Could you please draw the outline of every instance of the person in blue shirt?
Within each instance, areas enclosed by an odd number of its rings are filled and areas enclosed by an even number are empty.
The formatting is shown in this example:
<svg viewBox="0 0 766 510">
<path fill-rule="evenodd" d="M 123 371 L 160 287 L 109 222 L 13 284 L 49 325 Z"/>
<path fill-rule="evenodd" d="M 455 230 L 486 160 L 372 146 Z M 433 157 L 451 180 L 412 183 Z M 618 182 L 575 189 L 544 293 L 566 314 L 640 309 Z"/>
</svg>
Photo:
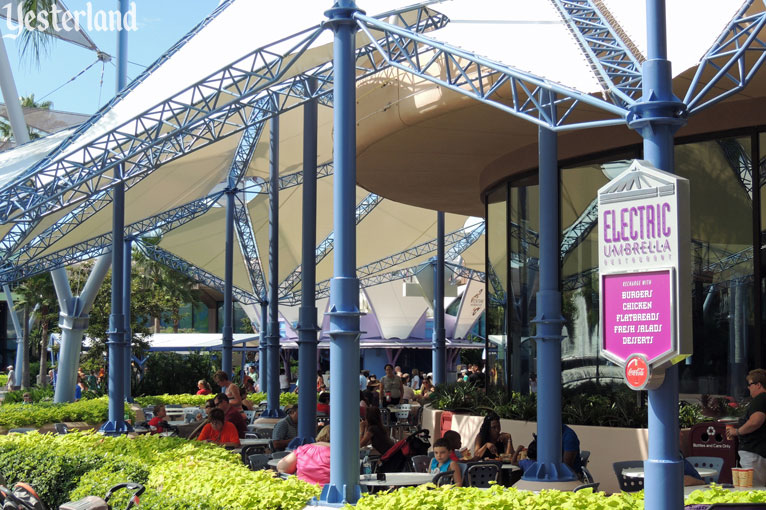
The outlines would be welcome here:
<svg viewBox="0 0 766 510">
<path fill-rule="evenodd" d="M 452 471 L 454 484 L 456 486 L 462 486 L 462 474 L 458 462 L 450 458 L 450 453 L 453 451 L 449 441 L 443 437 L 435 441 L 433 447 L 434 458 L 431 461 L 429 467 L 429 473 L 436 475 L 437 473 Z"/>
<path fill-rule="evenodd" d="M 581 479 L 583 474 L 579 439 L 574 431 L 566 425 L 562 423 L 562 461 L 571 468 L 574 474 Z M 527 448 L 527 459 L 519 460 L 518 464 L 522 471 L 526 471 L 532 464 L 536 462 L 536 435 L 534 435 L 535 439 L 531 442 Z M 515 451 L 511 462 L 516 463 L 519 455 L 524 448 L 522 444 Z"/>
</svg>

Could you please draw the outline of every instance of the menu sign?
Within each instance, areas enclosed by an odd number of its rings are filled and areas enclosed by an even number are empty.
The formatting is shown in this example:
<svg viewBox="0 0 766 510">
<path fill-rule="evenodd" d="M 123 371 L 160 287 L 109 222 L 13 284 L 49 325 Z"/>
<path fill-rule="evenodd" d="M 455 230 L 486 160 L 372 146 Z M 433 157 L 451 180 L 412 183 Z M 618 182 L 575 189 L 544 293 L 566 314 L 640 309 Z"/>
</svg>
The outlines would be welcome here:
<svg viewBox="0 0 766 510">
<path fill-rule="evenodd" d="M 644 358 L 650 370 L 659 371 L 691 354 L 691 329 L 689 203 L 689 184 L 687 180 L 655 168 L 643 161 L 634 161 L 628 169 L 599 190 L 599 265 L 601 300 L 601 340 L 604 356 L 624 367 L 628 359 L 639 355 Z"/>
<path fill-rule="evenodd" d="M 650 360 L 655 359 L 673 347 L 673 312 L 671 304 L 671 270 L 653 272 L 604 275 L 603 281 L 603 293 L 610 298 L 603 303 L 604 348 L 626 360 L 632 354 L 640 353 Z"/>
</svg>

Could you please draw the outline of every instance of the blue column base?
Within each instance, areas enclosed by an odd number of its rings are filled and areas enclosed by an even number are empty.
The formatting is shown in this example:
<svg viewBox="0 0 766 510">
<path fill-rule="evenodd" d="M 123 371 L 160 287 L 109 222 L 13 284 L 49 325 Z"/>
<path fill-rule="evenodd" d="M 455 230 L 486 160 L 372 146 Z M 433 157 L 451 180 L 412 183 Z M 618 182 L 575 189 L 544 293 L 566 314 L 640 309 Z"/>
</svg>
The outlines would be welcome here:
<svg viewBox="0 0 766 510">
<path fill-rule="evenodd" d="M 310 436 L 308 437 L 303 437 L 297 436 L 290 441 L 287 446 L 285 450 L 294 450 L 300 446 L 308 444 L 312 444 L 316 442 L 315 438 Z"/>
<path fill-rule="evenodd" d="M 569 466 L 563 463 L 559 464 L 553 463 L 536 462 L 524 471 L 522 479 L 528 481 L 543 481 L 547 482 L 554 481 L 575 481 L 577 478 Z"/>
<path fill-rule="evenodd" d="M 340 485 L 328 484 L 323 487 L 322 492 L 319 498 L 318 503 L 322 505 L 342 507 L 348 504 L 356 504 L 361 497 L 361 486 L 357 485 L 352 486 L 346 485 Z"/>
<path fill-rule="evenodd" d="M 100 428 L 100 433 L 111 436 L 116 436 L 133 432 L 133 427 L 129 423 L 122 421 L 108 421 Z"/>
<path fill-rule="evenodd" d="M 683 508 L 684 497 L 683 484 L 678 482 L 683 479 L 683 463 L 679 460 L 644 460 L 645 476 L 644 480 L 645 508 L 668 509 Z"/>
<path fill-rule="evenodd" d="M 277 409 L 268 409 L 264 411 L 261 415 L 262 418 L 282 418 L 286 416 L 286 413 L 281 409 L 279 408 L 275 408 Z"/>
</svg>

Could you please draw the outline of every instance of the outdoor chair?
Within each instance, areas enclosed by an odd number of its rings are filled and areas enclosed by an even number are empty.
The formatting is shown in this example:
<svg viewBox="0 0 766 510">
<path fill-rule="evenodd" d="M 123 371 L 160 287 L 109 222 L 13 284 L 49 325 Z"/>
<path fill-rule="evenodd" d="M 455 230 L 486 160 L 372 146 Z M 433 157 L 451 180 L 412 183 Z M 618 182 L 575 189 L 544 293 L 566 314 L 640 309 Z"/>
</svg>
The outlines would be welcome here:
<svg viewBox="0 0 766 510">
<path fill-rule="evenodd" d="M 248 456 L 248 465 L 249 469 L 254 471 L 268 468 L 268 462 L 269 458 L 268 455 L 262 454 L 253 454 Z"/>
<path fill-rule="evenodd" d="M 292 452 L 284 451 L 278 451 L 272 453 L 271 456 L 272 459 L 280 459 L 290 454 Z"/>
<path fill-rule="evenodd" d="M 441 472 L 435 475 L 432 481 L 436 486 L 440 486 L 454 484 L 454 478 L 453 476 L 454 472 L 450 470 L 451 471 Z"/>
<path fill-rule="evenodd" d="M 585 484 L 593 483 L 594 479 L 587 467 L 591 453 L 590 451 L 584 450 L 580 452 L 581 460 L 581 470 L 580 477 Z"/>
<path fill-rule="evenodd" d="M 68 427 L 63 423 L 55 423 L 54 426 L 57 434 L 62 435 L 66 434 L 70 431 L 68 431 Z"/>
<path fill-rule="evenodd" d="M 255 413 L 254 409 L 253 411 L 249 410 L 245 410 L 244 412 L 247 422 L 247 424 L 251 424 L 255 418 L 256 411 Z"/>
<path fill-rule="evenodd" d="M 714 475 L 702 477 L 706 484 L 717 483 L 723 466 L 724 458 L 703 456 L 694 456 L 692 457 L 686 457 L 686 460 L 692 464 L 696 468 L 707 468 L 717 470 Z"/>
<path fill-rule="evenodd" d="M 266 439 L 270 439 L 272 435 L 272 429 L 268 428 L 256 428 L 254 432 L 254 433 L 257 438 Z"/>
<path fill-rule="evenodd" d="M 36 430 L 38 429 L 32 428 L 13 428 L 9 430 L 9 433 L 14 433 L 25 434 Z"/>
<path fill-rule="evenodd" d="M 427 455 L 414 455 L 411 459 L 413 466 L 413 472 L 427 472 L 430 460 Z"/>
<path fill-rule="evenodd" d="M 600 484 L 599 482 L 592 482 L 594 483 L 589 483 L 583 484 L 578 486 L 573 489 L 573 492 L 577 492 L 577 491 L 589 488 L 593 488 L 593 492 L 597 492 Z"/>
<path fill-rule="evenodd" d="M 479 463 L 470 464 L 466 472 L 468 480 L 468 483 L 463 485 L 474 487 L 483 488 L 489 488 L 491 480 L 497 482 L 499 477 L 499 466 L 495 463 Z"/>
<path fill-rule="evenodd" d="M 644 488 L 644 478 L 627 477 L 621 472 L 627 468 L 643 468 L 643 461 L 637 460 L 632 461 L 622 461 L 613 463 L 613 468 L 621 491 L 628 492 L 638 492 Z"/>
</svg>

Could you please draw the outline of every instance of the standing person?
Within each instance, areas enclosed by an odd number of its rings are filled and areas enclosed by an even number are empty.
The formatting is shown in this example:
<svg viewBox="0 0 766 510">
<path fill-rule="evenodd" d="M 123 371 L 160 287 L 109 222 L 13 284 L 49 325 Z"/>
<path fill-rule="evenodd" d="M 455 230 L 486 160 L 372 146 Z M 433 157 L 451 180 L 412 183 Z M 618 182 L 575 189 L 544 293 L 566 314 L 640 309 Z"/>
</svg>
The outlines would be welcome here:
<svg viewBox="0 0 766 510">
<path fill-rule="evenodd" d="M 247 390 L 253 393 L 257 392 L 258 384 L 258 374 L 255 365 L 248 365 L 247 377 L 251 379 L 252 389 L 249 386 Z"/>
<path fill-rule="evenodd" d="M 403 388 L 402 389 L 402 394 L 401 401 L 411 402 L 415 400 L 415 394 L 413 389 L 410 385 L 409 376 L 408 374 L 403 374 L 402 379 Z"/>
<path fill-rule="evenodd" d="M 320 393 L 327 390 L 326 384 L 325 383 L 323 374 L 321 370 L 317 370 L 317 392 Z"/>
<path fill-rule="evenodd" d="M 280 391 L 281 393 L 285 393 L 289 392 L 289 388 L 290 384 L 286 373 L 284 369 L 280 369 L 279 381 L 280 387 Z"/>
<path fill-rule="evenodd" d="M 419 390 L 421 386 L 421 380 L 420 376 L 419 371 L 416 367 L 412 371 L 410 386 L 413 390 Z"/>
<path fill-rule="evenodd" d="M 13 366 L 12 365 L 7 367 L 8 373 L 8 378 L 6 386 L 7 391 L 11 391 L 13 390 L 13 386 L 15 386 L 15 371 Z"/>
<path fill-rule="evenodd" d="M 369 371 L 363 369 L 360 373 L 359 379 L 360 391 L 363 391 L 367 389 L 368 381 Z"/>
<path fill-rule="evenodd" d="M 219 370 L 213 376 L 215 383 L 220 386 L 225 394 L 228 398 L 228 403 L 237 411 L 241 410 L 241 399 L 238 386 L 229 380 L 229 376 L 223 371 Z"/>
<path fill-rule="evenodd" d="M 485 388 L 485 373 L 481 372 L 480 368 L 478 364 L 471 364 L 470 367 L 470 373 L 468 377 L 468 382 L 475 384 L 477 388 Z"/>
<path fill-rule="evenodd" d="M 400 366 L 396 366 L 394 369 L 395 374 L 399 377 L 401 378 L 402 374 L 402 370 Z"/>
<path fill-rule="evenodd" d="M 398 405 L 401 399 L 403 390 L 403 384 L 401 378 L 394 373 L 394 367 L 390 364 L 386 364 L 385 367 L 386 375 L 382 377 L 380 381 L 382 386 L 380 396 L 381 406 L 392 405 Z"/>
<path fill-rule="evenodd" d="M 753 399 L 747 407 L 745 421 L 738 428 L 732 427 L 727 427 L 726 432 L 727 438 L 739 437 L 739 454 L 741 467 L 754 469 L 753 484 L 759 486 L 766 484 L 766 369 L 756 369 L 749 372 L 746 378 L 748 390 Z"/>
</svg>

